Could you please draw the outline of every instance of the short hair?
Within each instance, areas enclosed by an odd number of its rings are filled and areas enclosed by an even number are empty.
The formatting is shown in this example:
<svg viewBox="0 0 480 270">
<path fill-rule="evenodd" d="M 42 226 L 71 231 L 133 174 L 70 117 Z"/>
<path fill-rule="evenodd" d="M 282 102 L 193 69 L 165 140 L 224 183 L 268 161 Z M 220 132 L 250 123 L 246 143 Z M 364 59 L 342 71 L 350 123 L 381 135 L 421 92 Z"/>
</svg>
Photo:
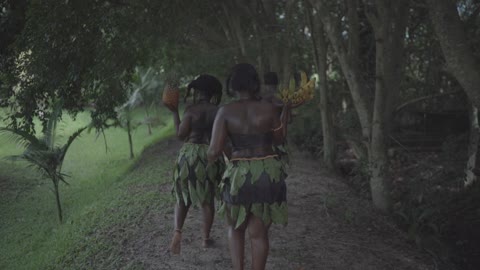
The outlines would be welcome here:
<svg viewBox="0 0 480 270">
<path fill-rule="evenodd" d="M 268 72 L 264 74 L 264 84 L 269 85 L 278 85 L 279 81 L 278 82 L 278 77 L 276 72 Z"/>
<path fill-rule="evenodd" d="M 246 91 L 250 92 L 254 95 L 260 93 L 260 81 L 259 76 L 255 68 L 251 64 L 245 63 L 241 63 L 236 65 L 232 68 L 226 84 L 227 86 L 227 94 L 232 95 L 230 89 L 237 92 Z"/>
</svg>

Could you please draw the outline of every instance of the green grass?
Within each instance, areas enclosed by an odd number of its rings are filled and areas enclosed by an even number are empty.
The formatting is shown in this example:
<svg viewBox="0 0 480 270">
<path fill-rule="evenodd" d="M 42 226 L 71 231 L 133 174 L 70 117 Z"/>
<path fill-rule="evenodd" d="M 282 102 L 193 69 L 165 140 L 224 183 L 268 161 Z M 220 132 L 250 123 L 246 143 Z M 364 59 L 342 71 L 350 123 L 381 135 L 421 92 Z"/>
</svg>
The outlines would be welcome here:
<svg viewBox="0 0 480 270">
<path fill-rule="evenodd" d="M 71 185 L 61 185 L 60 193 L 64 212 L 64 224 L 59 224 L 50 180 L 43 178 L 39 172 L 23 163 L 4 160 L 2 157 L 14 154 L 19 154 L 22 150 L 4 137 L 0 137 L 0 269 L 118 269 L 118 247 L 113 236 L 106 237 L 105 231 L 114 225 L 135 222 L 142 210 L 155 201 L 171 199 L 161 197 L 154 191 L 137 194 L 133 199 L 130 188 L 136 185 L 167 180 L 153 177 L 145 177 L 139 172 L 128 172 L 135 160 L 129 160 L 128 140 L 126 131 L 119 128 L 112 128 L 105 131 L 109 151 L 105 152 L 105 145 L 102 136 L 98 137 L 94 132 L 84 134 L 72 144 L 64 163 L 63 172 L 71 176 L 67 180 Z M 135 155 L 139 156 L 144 148 L 173 134 L 172 122 L 168 120 L 166 125 L 155 127 L 151 136 L 147 135 L 147 126 L 140 126 L 134 131 L 133 136 Z M 74 120 L 64 116 L 64 124 L 60 125 L 59 132 L 64 140 L 75 130 L 89 122 L 88 113 L 82 113 Z M 169 163 L 161 163 L 145 170 L 165 171 L 169 169 Z M 137 119 L 144 116 L 140 110 L 136 115 Z M 170 120 L 169 114 L 162 112 L 163 116 Z M 133 264 L 132 269 L 138 267 Z"/>
</svg>

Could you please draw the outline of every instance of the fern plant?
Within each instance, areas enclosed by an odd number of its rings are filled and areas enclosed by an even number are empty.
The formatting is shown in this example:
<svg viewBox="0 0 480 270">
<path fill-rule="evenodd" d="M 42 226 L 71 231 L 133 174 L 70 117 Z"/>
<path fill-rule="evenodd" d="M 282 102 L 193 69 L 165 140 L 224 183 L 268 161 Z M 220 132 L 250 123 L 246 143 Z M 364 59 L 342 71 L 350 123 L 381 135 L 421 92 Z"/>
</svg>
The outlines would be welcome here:
<svg viewBox="0 0 480 270">
<path fill-rule="evenodd" d="M 39 138 L 27 132 L 20 130 L 0 127 L 0 134 L 8 135 L 15 143 L 25 149 L 22 154 L 7 157 L 13 161 L 20 160 L 26 161 L 29 165 L 41 171 L 41 173 L 52 181 L 53 188 L 52 190 L 55 196 L 59 221 L 63 223 L 63 216 L 60 197 L 59 186 L 60 182 L 67 184 L 69 183 L 65 180 L 66 176 L 62 171 L 62 166 L 68 150 L 71 145 L 90 125 L 85 126 L 77 130 L 69 136 L 68 140 L 64 144 L 58 145 L 56 141 L 57 134 L 56 133 L 57 125 L 62 113 L 62 102 L 56 102 L 52 112 L 49 116 L 46 126 L 43 132 L 43 136 Z"/>
</svg>

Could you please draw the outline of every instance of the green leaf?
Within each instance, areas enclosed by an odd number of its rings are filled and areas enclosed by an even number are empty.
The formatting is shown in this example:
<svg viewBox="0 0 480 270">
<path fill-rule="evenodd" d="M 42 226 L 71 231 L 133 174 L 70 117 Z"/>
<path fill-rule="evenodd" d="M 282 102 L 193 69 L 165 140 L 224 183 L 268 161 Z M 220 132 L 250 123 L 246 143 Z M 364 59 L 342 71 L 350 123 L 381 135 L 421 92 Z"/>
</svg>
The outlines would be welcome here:
<svg viewBox="0 0 480 270">
<path fill-rule="evenodd" d="M 230 179 L 231 181 L 231 187 L 230 194 L 234 196 L 238 194 L 239 189 L 242 187 L 245 182 L 246 178 L 246 173 L 247 175 L 248 171 L 246 168 L 240 166 L 236 168 L 235 167 L 234 173 Z"/>
<path fill-rule="evenodd" d="M 250 162 L 250 167 L 251 179 L 251 183 L 254 184 L 260 177 L 264 171 L 264 162 L 262 161 L 257 161 L 253 160 L 251 161 Z"/>
<path fill-rule="evenodd" d="M 190 146 L 192 147 L 188 147 L 187 151 L 186 152 L 187 162 L 190 164 L 194 164 L 194 163 L 196 160 L 197 159 L 198 147 L 196 147 L 197 145 Z"/>
<path fill-rule="evenodd" d="M 286 224 L 288 220 L 288 216 L 287 203 L 285 202 L 280 203 L 282 204 L 274 203 L 270 205 L 271 213 L 271 218 L 273 223 L 280 224 Z"/>
<path fill-rule="evenodd" d="M 187 205 L 188 203 L 189 197 L 189 193 L 188 188 L 184 187 L 186 188 L 182 188 L 182 192 L 184 204 Z"/>
<path fill-rule="evenodd" d="M 222 178 L 223 179 L 229 178 L 232 174 L 233 168 L 234 168 L 233 163 L 228 163 L 224 172 Z"/>
<path fill-rule="evenodd" d="M 175 166 L 173 170 L 173 179 L 176 180 L 179 176 L 179 170 L 178 166 Z"/>
<path fill-rule="evenodd" d="M 275 159 L 271 158 L 264 160 L 265 172 L 269 175 L 271 182 L 275 183 L 276 182 L 280 180 L 281 169 L 281 165 L 280 162 Z"/>
<path fill-rule="evenodd" d="M 204 197 L 203 201 L 206 202 L 210 202 L 215 198 L 216 194 L 215 186 L 212 187 L 212 183 L 208 181 L 207 181 L 205 186 L 203 187 L 204 193 Z"/>
<path fill-rule="evenodd" d="M 196 187 L 197 196 L 198 198 L 200 203 L 201 203 L 205 202 L 207 198 L 206 197 L 208 189 L 207 188 L 209 183 L 210 182 L 206 181 L 203 183 L 199 183 L 197 180 Z"/>
<path fill-rule="evenodd" d="M 0 134 L 9 134 L 11 139 L 18 145 L 25 148 L 32 146 L 37 149 L 48 149 L 48 146 L 44 144 L 44 143 L 34 136 L 25 131 L 6 128 L 4 128 L 0 127 Z"/>
<path fill-rule="evenodd" d="M 261 203 L 254 203 L 253 205 L 252 203 L 251 210 L 252 214 L 261 219 L 262 219 L 263 215 L 263 204 Z"/>
<path fill-rule="evenodd" d="M 231 205 L 230 208 L 230 219 L 231 217 L 232 221 L 236 221 L 238 216 L 239 210 L 240 207 L 237 205 Z"/>
<path fill-rule="evenodd" d="M 224 217 L 226 212 L 226 205 L 225 203 L 221 203 L 221 205 L 217 211 L 217 212 L 219 215 Z"/>
<path fill-rule="evenodd" d="M 271 221 L 271 217 L 270 208 L 269 204 L 265 203 L 263 205 L 263 214 L 262 219 L 264 223 L 265 224 L 269 224 Z"/>
<path fill-rule="evenodd" d="M 220 179 L 220 173 L 219 175 L 221 165 L 219 161 L 217 161 L 209 166 L 207 170 L 208 180 L 209 178 L 212 182 L 213 183 L 218 183 Z"/>
<path fill-rule="evenodd" d="M 190 197 L 190 199 L 193 205 L 197 205 L 197 204 L 201 203 L 197 194 L 196 188 L 193 185 L 191 181 L 188 181 L 188 189 Z"/>
<path fill-rule="evenodd" d="M 237 228 L 245 222 L 246 218 L 246 210 L 245 206 L 241 205 L 239 208 L 239 210 L 236 221 L 236 225 L 235 228 Z"/>
<path fill-rule="evenodd" d="M 204 164 L 200 163 L 202 162 L 197 162 L 196 168 L 195 169 L 195 173 L 197 182 L 203 183 L 204 184 L 206 180 L 206 172 Z"/>
<path fill-rule="evenodd" d="M 182 166 L 181 164 L 180 173 L 180 179 L 187 179 L 189 175 L 189 171 L 188 164 L 185 162 L 183 162 Z"/>
</svg>

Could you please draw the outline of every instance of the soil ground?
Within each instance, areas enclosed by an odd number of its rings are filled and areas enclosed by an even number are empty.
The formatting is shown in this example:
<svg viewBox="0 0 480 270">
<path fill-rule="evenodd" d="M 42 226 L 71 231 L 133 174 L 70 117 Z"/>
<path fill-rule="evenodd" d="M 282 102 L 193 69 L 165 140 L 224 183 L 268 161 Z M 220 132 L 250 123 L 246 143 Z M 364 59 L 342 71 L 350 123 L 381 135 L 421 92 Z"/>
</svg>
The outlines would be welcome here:
<svg viewBox="0 0 480 270">
<path fill-rule="evenodd" d="M 368 200 L 363 199 L 347 186 L 341 178 L 328 172 L 319 162 L 302 153 L 294 152 L 291 158 L 292 163 L 287 180 L 289 209 L 289 222 L 287 226 L 272 225 L 270 232 L 270 253 L 267 264 L 267 269 L 292 270 L 308 269 L 347 270 L 365 269 L 370 270 L 396 269 L 400 270 L 415 269 L 438 269 L 435 260 L 429 255 L 417 248 L 414 244 L 408 243 L 403 232 L 399 231 L 388 218 L 377 213 Z M 141 223 L 136 223 L 135 228 L 128 228 L 131 234 L 123 243 L 122 261 L 127 265 L 138 264 L 147 269 L 167 269 L 184 270 L 199 269 L 220 270 L 231 269 L 231 265 L 227 242 L 227 233 L 224 220 L 220 218 L 215 219 L 211 235 L 215 241 L 214 247 L 207 249 L 201 248 L 201 214 L 199 209 L 191 209 L 187 218 L 183 232 L 182 253 L 176 256 L 169 254 L 168 249 L 173 229 L 173 205 L 160 209 L 153 207 L 146 211 Z M 166 162 L 173 162 L 181 143 L 170 140 L 155 145 L 148 149 L 133 170 L 140 170 L 148 164 Z M 167 181 L 161 181 L 168 184 L 140 187 L 132 192 L 136 193 L 145 190 L 158 189 L 160 193 L 171 193 L 171 184 Z M 246 243 L 246 269 L 249 269 L 250 252 L 248 237 Z M 172 178 L 169 173 L 162 172 L 158 174 L 148 173 L 160 178 Z"/>
</svg>

